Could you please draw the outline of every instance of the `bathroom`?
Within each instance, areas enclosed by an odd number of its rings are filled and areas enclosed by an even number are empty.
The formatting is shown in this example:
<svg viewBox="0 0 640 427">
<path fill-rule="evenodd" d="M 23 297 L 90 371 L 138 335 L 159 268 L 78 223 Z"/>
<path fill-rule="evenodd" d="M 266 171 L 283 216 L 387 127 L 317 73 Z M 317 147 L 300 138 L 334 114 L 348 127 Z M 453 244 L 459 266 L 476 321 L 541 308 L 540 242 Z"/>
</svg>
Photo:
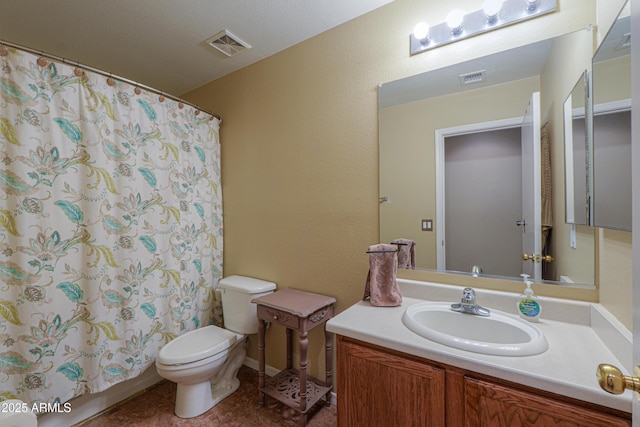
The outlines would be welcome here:
<svg viewBox="0 0 640 427">
<path fill-rule="evenodd" d="M 427 17 L 434 22 L 442 22 L 453 6 L 475 8 L 483 2 L 476 0 L 437 2 L 396 0 L 378 9 L 188 93 L 180 95 L 189 101 L 221 116 L 222 174 L 224 205 L 224 275 L 240 274 L 273 281 L 281 288 L 291 287 L 333 296 L 337 299 L 336 311 L 341 312 L 361 299 L 368 266 L 366 247 L 379 241 L 378 122 L 378 84 L 458 63 L 478 56 L 583 29 L 591 23 L 606 29 L 614 19 L 623 1 L 599 0 L 559 0 L 557 11 L 549 15 L 446 46 L 421 55 L 409 56 L 408 36 L 417 22 Z M 630 330 L 632 322 L 631 233 L 602 229 L 598 233 L 597 290 L 551 289 L 548 295 L 599 301 Z M 309 357 L 313 372 L 322 372 L 324 366 L 319 333 L 311 333 Z M 400 272 L 411 278 L 457 283 L 458 276 L 421 272 Z M 275 351 L 267 355 L 267 365 L 283 368 L 284 354 Z M 284 338 L 275 333 L 268 337 L 269 348 L 284 348 Z M 256 344 L 252 339 L 249 357 L 257 360 Z M 519 285 L 503 285 L 512 292 L 521 292 Z"/>
</svg>

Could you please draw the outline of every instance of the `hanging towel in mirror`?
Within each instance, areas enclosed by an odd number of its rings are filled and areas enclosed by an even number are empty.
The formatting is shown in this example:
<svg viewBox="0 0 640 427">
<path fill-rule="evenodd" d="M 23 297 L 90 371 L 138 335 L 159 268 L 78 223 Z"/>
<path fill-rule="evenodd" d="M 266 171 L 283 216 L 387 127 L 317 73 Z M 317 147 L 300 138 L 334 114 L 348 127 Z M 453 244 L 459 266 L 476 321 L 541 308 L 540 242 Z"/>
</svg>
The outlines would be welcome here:
<svg viewBox="0 0 640 427">
<path fill-rule="evenodd" d="M 409 239 L 399 238 L 400 239 L 395 239 L 390 243 L 398 246 L 398 268 L 405 269 L 416 269 L 415 250 L 415 242 Z"/>
<path fill-rule="evenodd" d="M 377 244 L 368 247 L 370 267 L 366 282 L 363 300 L 369 299 L 372 306 L 399 306 L 402 302 L 402 297 L 396 279 L 397 267 L 398 263 L 397 256 L 397 246 L 388 244 Z"/>
</svg>

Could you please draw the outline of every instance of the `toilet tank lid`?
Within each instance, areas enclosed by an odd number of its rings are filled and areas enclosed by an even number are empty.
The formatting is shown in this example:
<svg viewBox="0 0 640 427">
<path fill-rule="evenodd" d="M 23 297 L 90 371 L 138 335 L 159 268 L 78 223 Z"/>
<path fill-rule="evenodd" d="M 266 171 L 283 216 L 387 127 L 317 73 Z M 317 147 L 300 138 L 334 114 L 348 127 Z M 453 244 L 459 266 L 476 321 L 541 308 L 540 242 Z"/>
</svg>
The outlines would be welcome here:
<svg viewBox="0 0 640 427">
<path fill-rule="evenodd" d="M 265 281 L 263 280 L 245 276 L 233 275 L 224 278 L 219 281 L 219 286 L 224 289 L 233 290 L 244 293 L 251 294 L 256 294 L 271 291 L 276 288 L 276 283 Z"/>
</svg>

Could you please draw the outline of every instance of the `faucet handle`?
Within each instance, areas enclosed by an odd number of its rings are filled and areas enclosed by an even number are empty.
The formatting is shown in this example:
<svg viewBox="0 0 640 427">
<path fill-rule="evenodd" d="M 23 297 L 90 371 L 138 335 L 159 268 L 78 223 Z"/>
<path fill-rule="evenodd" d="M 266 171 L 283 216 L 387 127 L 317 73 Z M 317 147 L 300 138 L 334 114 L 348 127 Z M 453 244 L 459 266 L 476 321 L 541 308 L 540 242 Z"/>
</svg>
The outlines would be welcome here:
<svg viewBox="0 0 640 427">
<path fill-rule="evenodd" d="M 470 304 L 474 304 L 476 298 L 474 289 L 470 288 L 464 288 L 463 293 L 462 299 L 462 303 Z"/>
</svg>

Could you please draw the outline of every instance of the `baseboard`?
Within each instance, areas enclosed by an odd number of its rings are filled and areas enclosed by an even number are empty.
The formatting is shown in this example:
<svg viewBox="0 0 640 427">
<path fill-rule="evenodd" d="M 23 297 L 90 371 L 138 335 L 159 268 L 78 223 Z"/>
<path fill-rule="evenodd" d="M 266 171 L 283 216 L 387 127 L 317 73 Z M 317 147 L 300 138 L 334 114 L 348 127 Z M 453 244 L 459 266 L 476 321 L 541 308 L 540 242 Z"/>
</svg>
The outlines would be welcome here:
<svg viewBox="0 0 640 427">
<path fill-rule="evenodd" d="M 258 372 L 258 361 L 254 359 L 247 357 L 245 360 L 244 365 Z M 281 371 L 276 368 L 269 365 L 265 365 L 265 372 L 267 375 L 272 377 L 278 374 Z M 331 404 L 336 406 L 337 402 L 337 397 L 336 393 L 332 391 L 331 394 Z"/>
</svg>

